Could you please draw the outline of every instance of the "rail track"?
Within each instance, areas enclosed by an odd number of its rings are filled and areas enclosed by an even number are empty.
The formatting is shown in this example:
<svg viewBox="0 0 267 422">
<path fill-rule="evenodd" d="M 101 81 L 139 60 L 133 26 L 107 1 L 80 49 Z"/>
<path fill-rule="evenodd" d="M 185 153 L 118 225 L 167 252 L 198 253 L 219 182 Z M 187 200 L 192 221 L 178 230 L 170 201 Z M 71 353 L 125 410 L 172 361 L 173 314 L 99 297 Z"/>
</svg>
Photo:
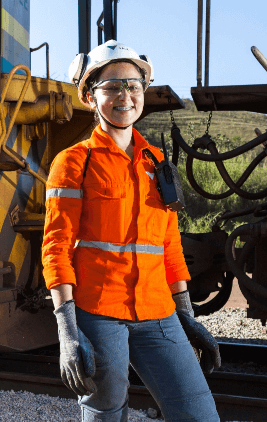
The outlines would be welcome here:
<svg viewBox="0 0 267 422">
<path fill-rule="evenodd" d="M 60 376 L 58 356 L 50 356 L 57 353 L 57 345 L 53 348 L 45 348 L 25 353 L 0 353 L 0 389 L 17 391 L 24 390 L 39 394 L 46 394 L 66 398 L 76 398 L 75 394 L 68 390 L 62 382 Z M 216 371 L 206 377 L 214 398 L 222 421 L 247 421 L 260 422 L 267 421 L 267 373 L 263 375 L 231 372 Z M 258 365 L 266 365 L 267 346 L 237 344 L 229 343 L 220 343 L 220 348 L 223 361 L 238 363 L 253 362 Z M 142 409 L 146 410 L 150 407 L 158 409 L 155 401 L 134 371 L 130 367 L 130 387 L 129 391 L 130 407 L 137 409 Z"/>
</svg>

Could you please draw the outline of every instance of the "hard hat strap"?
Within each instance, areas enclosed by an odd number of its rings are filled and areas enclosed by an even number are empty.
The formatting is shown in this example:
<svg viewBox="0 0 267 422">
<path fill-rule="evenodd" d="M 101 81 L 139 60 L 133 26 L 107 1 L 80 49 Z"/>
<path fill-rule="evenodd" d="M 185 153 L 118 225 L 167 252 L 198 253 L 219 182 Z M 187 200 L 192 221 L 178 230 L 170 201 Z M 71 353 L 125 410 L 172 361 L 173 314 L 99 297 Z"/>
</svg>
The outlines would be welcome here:
<svg viewBox="0 0 267 422">
<path fill-rule="evenodd" d="M 98 112 L 102 119 L 110 126 L 114 128 L 124 130 L 131 126 L 132 125 L 129 125 L 125 127 L 120 127 L 113 124 L 106 119 L 101 113 L 98 106 L 97 101 L 94 95 L 92 88 L 90 88 L 89 91 L 96 105 L 97 109 Z"/>
</svg>

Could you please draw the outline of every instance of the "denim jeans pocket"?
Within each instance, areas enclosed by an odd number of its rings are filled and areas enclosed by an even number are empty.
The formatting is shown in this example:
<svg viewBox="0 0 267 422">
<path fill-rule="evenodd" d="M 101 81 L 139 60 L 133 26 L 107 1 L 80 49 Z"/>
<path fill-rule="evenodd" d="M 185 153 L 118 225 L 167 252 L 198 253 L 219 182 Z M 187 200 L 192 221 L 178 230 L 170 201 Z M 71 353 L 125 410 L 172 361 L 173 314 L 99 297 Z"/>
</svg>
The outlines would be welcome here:
<svg viewBox="0 0 267 422">
<path fill-rule="evenodd" d="M 159 320 L 160 327 L 164 337 L 174 343 L 183 343 L 188 342 L 188 341 L 187 337 L 177 316 L 176 312 L 175 312 L 170 316 Z"/>
</svg>

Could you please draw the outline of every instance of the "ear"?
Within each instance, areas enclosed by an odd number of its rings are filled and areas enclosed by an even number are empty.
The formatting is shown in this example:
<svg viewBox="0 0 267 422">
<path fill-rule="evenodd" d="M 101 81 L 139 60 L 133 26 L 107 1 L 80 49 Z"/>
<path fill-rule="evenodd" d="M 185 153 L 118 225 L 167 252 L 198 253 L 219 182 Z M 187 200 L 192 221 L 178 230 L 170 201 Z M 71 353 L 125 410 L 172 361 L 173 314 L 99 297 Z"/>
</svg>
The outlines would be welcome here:
<svg viewBox="0 0 267 422">
<path fill-rule="evenodd" d="M 94 110 L 96 109 L 96 105 L 92 96 L 89 91 L 87 91 L 86 95 L 89 107 L 89 108 Z"/>
</svg>

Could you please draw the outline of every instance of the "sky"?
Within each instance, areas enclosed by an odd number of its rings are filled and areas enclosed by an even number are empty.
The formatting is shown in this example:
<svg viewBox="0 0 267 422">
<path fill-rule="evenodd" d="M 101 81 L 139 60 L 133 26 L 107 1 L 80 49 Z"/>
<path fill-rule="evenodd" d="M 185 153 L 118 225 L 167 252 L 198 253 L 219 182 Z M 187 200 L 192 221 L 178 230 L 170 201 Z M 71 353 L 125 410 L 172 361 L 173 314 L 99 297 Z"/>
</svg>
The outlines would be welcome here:
<svg viewBox="0 0 267 422">
<path fill-rule="evenodd" d="M 147 54 L 151 59 L 154 67 L 155 77 L 154 85 L 168 85 L 182 98 L 191 98 L 190 88 L 196 86 L 197 38 L 197 0 L 120 0 L 118 6 L 117 41 L 132 47 L 139 54 Z M 267 0 L 211 0 L 210 57 L 210 75 L 209 86 L 263 84 L 267 83 L 267 73 L 251 53 L 251 46 L 256 46 L 267 58 L 267 33 L 266 24 Z M 78 51 L 78 0 L 31 0 L 30 19 L 30 47 L 34 48 L 44 42 L 49 42 L 50 58 L 50 78 L 68 82 L 68 68 Z M 46 76 L 45 49 L 32 53 L 31 75 L 42 77 Z M 103 0 L 92 0 L 91 48 L 97 47 L 97 27 L 96 23 L 103 9 Z M 203 65 L 204 63 L 204 44 L 203 46 Z M 204 1 L 204 16 L 205 14 L 205 0 Z M 202 79 L 204 85 L 204 71 Z"/>
</svg>

